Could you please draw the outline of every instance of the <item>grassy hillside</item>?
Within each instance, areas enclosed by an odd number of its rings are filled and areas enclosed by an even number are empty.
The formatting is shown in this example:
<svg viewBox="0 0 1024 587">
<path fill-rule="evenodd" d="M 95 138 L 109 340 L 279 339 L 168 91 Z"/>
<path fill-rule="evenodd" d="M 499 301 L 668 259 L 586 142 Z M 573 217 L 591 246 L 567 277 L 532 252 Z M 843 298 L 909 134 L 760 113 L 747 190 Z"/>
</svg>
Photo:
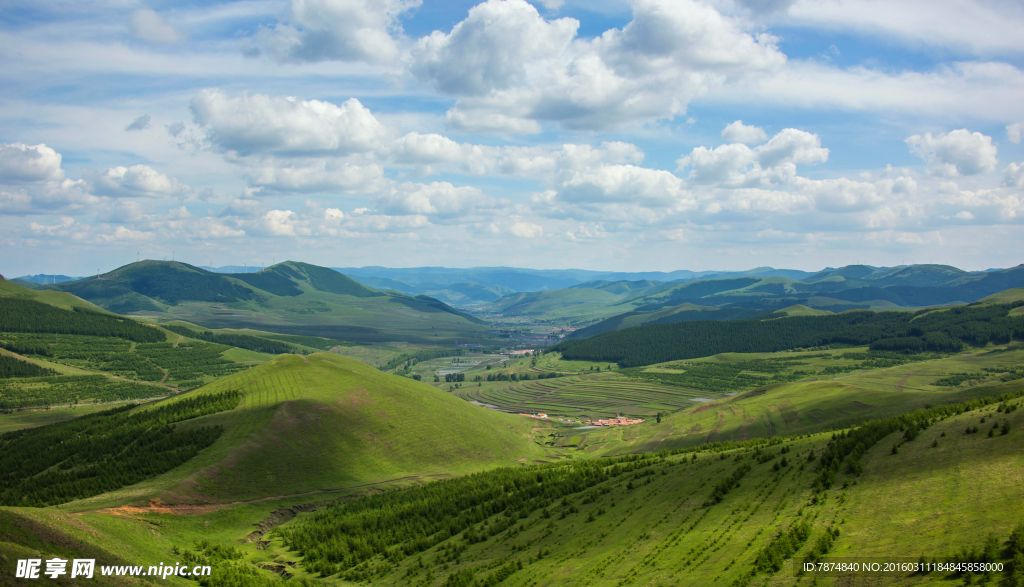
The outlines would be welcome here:
<svg viewBox="0 0 1024 587">
<path fill-rule="evenodd" d="M 1020 398 L 923 412 L 859 429 L 756 441 L 738 445 L 506 469 L 385 493 L 371 493 L 329 505 L 309 496 L 211 511 L 196 507 L 183 516 L 161 506 L 67 516 L 60 510 L 0 509 L 0 555 L 88 552 L 108 564 L 122 559 L 141 564 L 183 559 L 184 551 L 207 553 L 219 569 L 252 569 L 249 580 L 230 582 L 219 576 L 212 585 L 277 585 L 280 576 L 293 577 L 285 584 L 384 585 L 548 587 L 567 585 L 836 585 L 1003 584 L 1011 573 L 908 572 L 840 574 L 794 573 L 793 566 L 809 560 L 879 562 L 1001 562 L 1006 569 L 1016 553 L 1024 554 L 1024 529 L 1019 496 L 1024 489 L 1024 412 Z M 279 525 L 256 544 L 241 540 L 259 518 Z M 237 553 L 238 558 L 214 557 L 215 545 Z M 211 541 L 211 547 L 193 546 L 200 538 Z"/>
<path fill-rule="evenodd" d="M 171 399 L 170 403 L 202 394 L 236 390 L 243 394 L 239 408 L 188 422 L 190 426 L 223 425 L 226 432 L 199 456 L 171 472 L 126 489 L 94 499 L 98 502 L 119 504 L 157 497 L 167 502 L 223 502 L 338 489 L 393 479 L 452 475 L 543 457 L 544 451 L 532 441 L 529 424 L 521 419 L 481 408 L 410 379 L 384 374 L 355 360 L 328 353 L 306 356 L 282 355 L 254 368 L 219 380 L 196 391 Z"/>
<path fill-rule="evenodd" d="M 98 306 L 69 293 L 56 291 L 31 289 L 6 280 L 0 280 L 0 303 L 7 297 L 24 299 L 36 301 L 64 309 L 82 308 L 98 312 L 105 311 Z"/>
<path fill-rule="evenodd" d="M 839 345 L 870 345 L 872 351 L 913 352 L 925 351 L 956 352 L 967 346 L 982 347 L 990 342 L 1004 344 L 1014 340 L 1024 340 L 1024 320 L 1018 315 L 1009 314 L 1024 302 L 1014 302 L 1009 304 L 977 304 L 940 311 L 920 310 L 916 312 L 850 312 L 812 316 L 790 316 L 783 320 L 758 318 L 730 321 L 703 321 L 647 325 L 599 334 L 588 339 L 564 341 L 553 348 L 569 359 L 613 361 L 624 367 L 648 365 L 671 360 L 696 358 L 726 352 L 765 352 Z"/>
<path fill-rule="evenodd" d="M 855 309 L 888 310 L 968 303 L 977 301 L 1006 289 L 1024 287 L 1024 266 L 990 272 L 967 272 L 945 265 L 915 265 L 879 269 L 861 264 L 837 268 L 830 268 L 811 275 L 795 277 L 754 275 L 723 278 L 710 277 L 662 286 L 630 296 L 619 302 L 627 311 L 574 334 L 576 338 L 638 325 L 703 319 L 726 320 L 780 311 L 797 305 L 820 311 L 838 312 Z M 667 319 L 661 312 L 688 305 L 717 308 L 722 311 L 702 318 L 694 313 L 674 311 Z"/>
<path fill-rule="evenodd" d="M 482 342 L 488 338 L 488 329 L 477 319 L 460 312 L 433 298 L 380 291 L 365 286 L 334 270 L 298 262 L 283 262 L 256 273 L 218 274 L 182 263 L 147 260 L 122 267 L 103 275 L 44 287 L 48 290 L 67 291 L 114 312 L 170 320 L 182 320 L 208 328 L 254 329 L 290 335 L 313 336 L 352 341 L 386 342 L 390 341 L 429 342 L 459 340 Z"/>
</svg>

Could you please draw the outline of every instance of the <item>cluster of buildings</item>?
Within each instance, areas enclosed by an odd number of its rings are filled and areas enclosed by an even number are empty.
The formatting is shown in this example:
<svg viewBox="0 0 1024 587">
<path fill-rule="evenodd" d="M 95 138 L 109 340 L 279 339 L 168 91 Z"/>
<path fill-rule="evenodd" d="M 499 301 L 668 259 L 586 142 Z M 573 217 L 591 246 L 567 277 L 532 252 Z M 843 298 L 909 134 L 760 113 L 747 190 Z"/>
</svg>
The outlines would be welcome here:
<svg viewBox="0 0 1024 587">
<path fill-rule="evenodd" d="M 591 424 L 597 426 L 621 426 L 642 423 L 644 419 L 632 419 L 625 417 L 616 417 L 618 418 L 602 419 L 592 421 Z"/>
<path fill-rule="evenodd" d="M 617 417 L 615 418 L 603 419 L 591 421 L 590 425 L 595 426 L 620 426 L 643 423 L 644 419 L 632 419 L 625 417 Z M 520 416 L 528 417 L 538 419 L 552 419 L 545 413 L 539 413 L 533 414 L 519 413 Z M 554 418 L 558 421 L 568 423 L 579 423 L 578 421 L 566 419 Z"/>
</svg>

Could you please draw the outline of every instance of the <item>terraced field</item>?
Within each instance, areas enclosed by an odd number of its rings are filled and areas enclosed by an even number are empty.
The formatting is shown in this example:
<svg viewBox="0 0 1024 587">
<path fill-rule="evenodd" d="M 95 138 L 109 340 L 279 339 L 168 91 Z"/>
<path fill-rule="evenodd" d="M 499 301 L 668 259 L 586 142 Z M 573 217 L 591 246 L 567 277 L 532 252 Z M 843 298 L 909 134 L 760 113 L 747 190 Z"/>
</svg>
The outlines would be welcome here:
<svg viewBox="0 0 1024 587">
<path fill-rule="evenodd" d="M 479 385 L 470 383 L 453 391 L 457 396 L 511 412 L 543 412 L 556 415 L 571 416 L 603 416 L 621 413 L 633 415 L 652 416 L 662 411 L 673 411 L 695 405 L 693 400 L 702 398 L 702 392 L 681 387 L 629 380 L 614 373 L 597 373 L 556 378 L 513 382 L 484 382 Z"/>
</svg>

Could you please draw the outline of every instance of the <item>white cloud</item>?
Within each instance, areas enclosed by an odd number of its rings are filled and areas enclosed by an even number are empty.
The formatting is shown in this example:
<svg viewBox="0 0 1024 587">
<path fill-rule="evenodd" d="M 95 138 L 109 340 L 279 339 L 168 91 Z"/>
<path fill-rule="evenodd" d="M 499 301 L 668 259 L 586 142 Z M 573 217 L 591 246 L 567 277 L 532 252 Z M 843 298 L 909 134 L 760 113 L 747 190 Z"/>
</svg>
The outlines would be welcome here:
<svg viewBox="0 0 1024 587">
<path fill-rule="evenodd" d="M 721 137 L 725 140 L 731 143 L 758 144 L 767 140 L 767 135 L 761 127 L 744 125 L 741 120 L 737 120 L 725 127 L 721 133 Z"/>
<path fill-rule="evenodd" d="M 871 33 L 883 38 L 888 42 L 900 39 L 917 44 L 923 43 L 943 47 L 953 47 L 984 53 L 1008 51 L 1019 52 L 1024 50 L 1024 43 L 1019 32 L 1024 26 L 1024 11 L 1017 2 L 986 1 L 964 2 L 953 0 L 903 0 L 899 2 L 880 3 L 870 0 L 845 0 L 825 2 L 814 0 L 777 0 L 763 4 L 784 4 L 789 8 L 786 21 L 792 24 Z M 745 0 L 744 4 L 751 6 L 763 3 Z"/>
<path fill-rule="evenodd" d="M 262 28 L 253 40 L 255 44 L 246 51 L 249 56 L 257 55 L 261 49 L 280 61 L 314 62 L 327 60 L 362 61 L 377 64 L 395 63 L 399 58 L 401 29 L 398 19 L 402 14 L 419 6 L 422 0 L 292 0 L 288 20 L 268 28 Z"/>
<path fill-rule="evenodd" d="M 230 227 L 220 221 L 214 219 L 204 218 L 194 222 L 190 223 L 190 227 L 195 236 L 202 239 L 211 239 L 234 238 L 245 236 L 245 231 L 240 229 Z"/>
<path fill-rule="evenodd" d="M 1020 122 L 1011 124 L 1006 127 L 1006 134 L 1009 141 L 1015 144 L 1019 144 L 1024 136 L 1024 123 L 1018 123 Z"/>
<path fill-rule="evenodd" d="M 431 81 L 440 91 L 451 94 L 482 96 L 497 90 L 504 90 L 525 84 L 528 80 L 530 69 L 540 63 L 556 58 L 567 50 L 579 26 L 579 21 L 568 17 L 550 21 L 541 18 L 535 7 L 523 0 L 489 0 L 470 9 L 467 18 L 454 26 L 448 35 L 438 30 L 420 40 L 411 53 L 412 71 L 421 78 Z"/>
<path fill-rule="evenodd" d="M 956 62 L 940 65 L 931 70 L 921 71 L 906 70 L 893 73 L 888 71 L 860 66 L 840 68 L 811 61 L 794 61 L 769 75 L 752 75 L 735 84 L 727 84 L 713 89 L 703 100 L 710 103 L 757 104 L 779 104 L 789 108 L 813 108 L 905 113 L 917 116 L 935 116 L 961 118 L 965 116 L 1000 122 L 1020 116 L 1019 97 L 1024 90 L 1024 71 L 1008 63 L 996 62 Z M 987 105 L 982 109 L 976 108 L 979 103 Z"/>
<path fill-rule="evenodd" d="M 30 222 L 29 227 L 32 232 L 36 234 L 45 234 L 49 235 L 60 234 L 67 234 L 67 229 L 76 224 L 76 222 L 73 217 L 63 216 L 55 224 L 49 225 L 44 225 L 34 222 Z"/>
<path fill-rule="evenodd" d="M 396 215 L 405 215 L 416 214 L 446 218 L 459 217 L 483 208 L 489 208 L 495 205 L 494 201 L 476 187 L 457 187 L 447 182 L 434 182 L 430 184 L 417 184 L 408 182 L 393 186 L 389 191 L 377 197 L 375 201 L 379 210 L 387 214 Z"/>
<path fill-rule="evenodd" d="M 455 25 L 449 34 L 437 31 L 419 41 L 411 53 L 410 68 L 417 76 L 443 92 L 459 96 L 456 106 L 445 116 L 452 128 L 513 133 L 538 132 L 537 120 L 555 121 L 569 128 L 605 128 L 642 120 L 670 118 L 685 112 L 688 101 L 711 88 L 755 72 L 771 71 L 783 66 L 786 60 L 770 35 L 745 33 L 741 24 L 694 0 L 636 0 L 633 4 L 634 20 L 623 28 L 609 30 L 594 40 L 576 39 L 579 22 L 570 18 L 546 20 L 525 0 L 489 0 L 473 8 L 465 20 Z"/>
<path fill-rule="evenodd" d="M 178 196 L 187 194 L 190 190 L 189 186 L 182 184 L 177 180 L 155 170 L 147 165 L 138 164 L 128 167 L 120 166 L 107 169 L 101 172 L 96 172 L 88 170 L 82 172 L 92 192 L 98 195 L 117 197 L 157 197 Z"/>
<path fill-rule="evenodd" d="M 722 145 L 716 148 L 697 147 L 677 162 L 680 169 L 690 167 L 689 180 L 696 184 L 720 184 L 732 188 L 764 186 L 789 182 L 796 176 L 796 164 L 813 164 L 827 161 L 830 150 L 821 147 L 820 138 L 815 134 L 791 128 L 779 132 L 766 143 L 753 149 L 738 143 Z"/>
<path fill-rule="evenodd" d="M 233 200 L 226 206 L 222 209 L 220 217 L 231 217 L 250 218 L 258 216 L 262 214 L 263 210 L 261 203 L 257 200 L 249 198 L 238 198 Z"/>
<path fill-rule="evenodd" d="M 112 232 L 106 233 L 102 233 L 98 235 L 99 240 L 107 242 L 121 242 L 126 241 L 133 242 L 151 240 L 155 237 L 155 233 L 130 229 L 123 226 L 119 226 Z"/>
<path fill-rule="evenodd" d="M 259 225 L 265 234 L 272 236 L 296 236 L 296 231 L 297 219 L 295 213 L 289 210 L 270 210 L 265 213 L 260 220 Z"/>
<path fill-rule="evenodd" d="M 355 98 L 349 99 L 340 106 L 327 102 L 289 97 L 273 97 L 257 94 L 244 94 L 231 98 L 219 89 L 203 89 L 192 99 L 191 106 L 195 122 L 206 130 L 208 140 L 219 149 L 244 156 L 254 153 L 274 153 L 280 155 L 300 155 L 312 153 L 327 153 L 337 155 L 368 152 L 380 148 L 387 132 L 385 127 Z"/>
<path fill-rule="evenodd" d="M 691 195 L 685 190 L 681 179 L 667 171 L 639 167 L 632 165 L 605 165 L 598 167 L 577 171 L 570 174 L 557 186 L 558 200 L 584 206 L 593 204 L 614 203 L 630 204 L 656 208 L 669 207 L 680 209 L 691 208 L 694 204 Z"/>
<path fill-rule="evenodd" d="M 518 221 L 512 224 L 509 230 L 511 234 L 521 238 L 532 239 L 540 238 L 543 234 L 543 227 L 534 223 Z"/>
<path fill-rule="evenodd" d="M 131 15 L 131 25 L 132 33 L 138 38 L 151 42 L 168 44 L 178 42 L 184 38 L 166 19 L 151 9 L 137 9 Z"/>
<path fill-rule="evenodd" d="M 636 145 L 615 141 L 602 143 L 597 148 L 589 145 L 565 144 L 559 148 L 537 147 L 498 147 L 461 143 L 437 134 L 421 134 L 413 132 L 406 135 L 394 142 L 391 148 L 391 158 L 395 163 L 419 165 L 434 169 L 456 170 L 473 175 L 486 175 L 497 174 L 524 177 L 542 177 L 555 173 L 584 168 L 605 163 L 640 163 L 645 155 Z"/>
<path fill-rule="evenodd" d="M 929 172 L 934 175 L 949 177 L 961 175 L 973 175 L 994 170 L 998 162 L 997 149 L 992 143 L 992 138 L 977 132 L 972 133 L 964 128 L 935 136 L 930 133 L 908 137 L 906 142 L 912 153 L 928 161 L 930 167 Z"/>
<path fill-rule="evenodd" d="M 1024 189 L 1024 163 L 1019 164 L 1011 163 L 1003 170 L 1003 181 L 1002 185 L 1009 188 Z"/>
<path fill-rule="evenodd" d="M 257 186 L 280 192 L 331 192 L 376 191 L 383 187 L 383 169 L 379 164 L 359 163 L 328 158 L 305 158 L 301 159 L 266 157 L 244 160 L 247 167 L 244 174 L 250 185 Z"/>
<path fill-rule="evenodd" d="M 21 143 L 5 144 L 0 144 L 0 183 L 11 183 L 34 182 L 49 180 L 58 181 L 64 177 L 64 173 L 61 168 L 62 156 L 53 149 L 43 144 L 29 146 Z"/>
</svg>

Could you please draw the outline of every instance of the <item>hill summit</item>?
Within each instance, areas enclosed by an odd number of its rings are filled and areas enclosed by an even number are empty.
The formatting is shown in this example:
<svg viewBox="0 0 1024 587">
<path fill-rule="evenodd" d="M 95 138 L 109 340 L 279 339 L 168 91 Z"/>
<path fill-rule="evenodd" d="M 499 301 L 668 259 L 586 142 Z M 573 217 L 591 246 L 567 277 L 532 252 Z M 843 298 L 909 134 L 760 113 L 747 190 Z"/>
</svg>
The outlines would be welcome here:
<svg viewBox="0 0 1024 587">
<path fill-rule="evenodd" d="M 469 340 L 486 334 L 482 322 L 428 296 L 414 296 L 394 291 L 385 292 L 368 287 L 334 270 L 305 263 L 286 261 L 252 273 L 219 274 L 181 262 L 142 260 L 100 275 L 62 283 L 43 285 L 41 289 L 68 292 L 112 312 L 184 320 L 209 328 L 253 328 L 288 334 L 314 335 L 353 341 L 389 341 L 399 338 L 412 342 Z M 380 324 L 388 324 L 388 330 L 381 329 Z"/>
</svg>

